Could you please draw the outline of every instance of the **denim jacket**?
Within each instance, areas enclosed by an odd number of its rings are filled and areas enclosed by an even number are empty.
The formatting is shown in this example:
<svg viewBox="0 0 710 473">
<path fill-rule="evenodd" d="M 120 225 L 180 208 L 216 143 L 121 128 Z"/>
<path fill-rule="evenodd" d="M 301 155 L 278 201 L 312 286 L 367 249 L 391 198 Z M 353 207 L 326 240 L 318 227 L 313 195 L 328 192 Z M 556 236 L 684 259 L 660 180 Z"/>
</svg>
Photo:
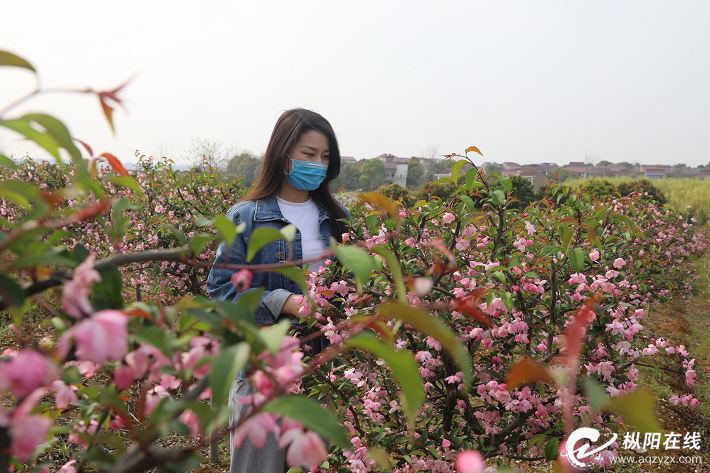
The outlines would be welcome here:
<svg viewBox="0 0 710 473">
<path fill-rule="evenodd" d="M 290 223 L 281 212 L 275 196 L 262 200 L 240 202 L 231 207 L 225 215 L 236 225 L 246 223 L 246 230 L 236 236 L 229 250 L 228 257 L 231 264 L 246 264 L 246 252 L 253 230 L 261 226 L 274 228 L 279 230 Z M 250 292 L 262 286 L 265 290 L 261 302 L 254 315 L 257 325 L 269 325 L 277 323 L 285 302 L 291 294 L 302 294 L 301 289 L 287 277 L 275 272 L 253 273 Z M 234 301 L 239 297 L 231 280 L 234 270 L 212 267 L 207 280 L 207 290 L 211 299 Z M 289 244 L 284 240 L 278 240 L 269 243 L 259 250 L 248 264 L 272 264 L 286 261 L 289 256 Z M 319 214 L 318 225 L 320 236 L 326 248 L 330 246 L 331 232 L 327 210 L 316 201 Z M 302 260 L 301 233 L 297 229 L 292 245 L 292 261 Z M 226 242 L 222 242 L 217 250 L 215 264 L 224 264 L 227 256 Z"/>
</svg>

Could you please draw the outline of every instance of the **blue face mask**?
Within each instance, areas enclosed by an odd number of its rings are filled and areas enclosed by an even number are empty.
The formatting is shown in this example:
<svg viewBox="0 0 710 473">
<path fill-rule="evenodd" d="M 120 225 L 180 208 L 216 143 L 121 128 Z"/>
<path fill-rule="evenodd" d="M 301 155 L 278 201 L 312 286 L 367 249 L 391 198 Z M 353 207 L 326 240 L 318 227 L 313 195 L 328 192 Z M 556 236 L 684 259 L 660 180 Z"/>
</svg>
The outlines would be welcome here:
<svg viewBox="0 0 710 473">
<path fill-rule="evenodd" d="M 327 164 L 315 163 L 299 160 L 294 160 L 290 158 L 292 162 L 292 169 L 290 173 L 284 172 L 289 183 L 295 188 L 299 190 L 306 190 L 311 191 L 317 189 L 326 177 L 328 166 Z"/>
</svg>

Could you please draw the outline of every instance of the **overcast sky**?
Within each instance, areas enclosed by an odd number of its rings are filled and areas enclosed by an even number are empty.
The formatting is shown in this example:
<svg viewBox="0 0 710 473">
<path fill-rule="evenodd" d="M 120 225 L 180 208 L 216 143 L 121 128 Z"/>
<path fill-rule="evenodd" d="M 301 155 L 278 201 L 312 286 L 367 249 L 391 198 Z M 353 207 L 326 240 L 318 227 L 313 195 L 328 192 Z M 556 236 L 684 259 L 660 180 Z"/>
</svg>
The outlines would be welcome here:
<svg viewBox="0 0 710 473">
<path fill-rule="evenodd" d="M 440 154 L 460 152 L 475 144 L 489 161 L 540 162 L 599 161 L 697 165 L 710 163 L 710 3 L 706 0 L 671 2 L 666 0 L 614 1 L 367 1 L 167 1 L 26 0 L 3 3 L 0 47 L 28 59 L 39 71 L 43 86 L 110 89 L 132 78 L 122 95 L 127 109 L 115 111 L 116 137 L 103 119 L 96 97 L 55 95 L 35 98 L 5 117 L 43 110 L 65 120 L 74 136 L 93 145 L 95 153 L 110 152 L 125 161 L 134 161 L 134 151 L 150 155 L 166 154 L 178 162 L 195 136 L 258 153 L 264 152 L 274 123 L 283 110 L 299 106 L 318 111 L 331 122 L 339 139 L 341 153 L 365 160 L 387 152 L 403 157 L 420 156 L 436 145 Z M 0 67 L 0 108 L 33 88 L 35 83 L 29 71 Z M 42 154 L 9 132 L 0 131 L 0 147 L 19 158 L 28 151 L 34 156 Z"/>
</svg>

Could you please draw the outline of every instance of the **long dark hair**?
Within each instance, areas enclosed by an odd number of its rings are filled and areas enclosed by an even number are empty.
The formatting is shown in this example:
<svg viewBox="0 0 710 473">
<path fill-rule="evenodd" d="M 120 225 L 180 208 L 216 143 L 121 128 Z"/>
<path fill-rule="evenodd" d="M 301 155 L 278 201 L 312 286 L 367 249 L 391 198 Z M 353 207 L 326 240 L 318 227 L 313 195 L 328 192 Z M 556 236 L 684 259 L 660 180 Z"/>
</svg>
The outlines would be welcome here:
<svg viewBox="0 0 710 473">
<path fill-rule="evenodd" d="M 286 111 L 280 116 L 275 126 L 267 147 L 261 172 L 253 190 L 243 200 L 259 200 L 272 197 L 279 191 L 285 179 L 286 162 L 289 155 L 304 133 L 311 131 L 318 131 L 327 137 L 329 145 L 329 162 L 326 177 L 318 188 L 310 192 L 311 197 L 325 207 L 328 213 L 332 236 L 340 243 L 342 239 L 342 235 L 346 230 L 345 225 L 337 220 L 347 218 L 345 211 L 335 199 L 330 188 L 330 182 L 339 175 L 341 159 L 337 138 L 329 122 L 318 113 L 306 109 L 299 108 Z"/>
</svg>

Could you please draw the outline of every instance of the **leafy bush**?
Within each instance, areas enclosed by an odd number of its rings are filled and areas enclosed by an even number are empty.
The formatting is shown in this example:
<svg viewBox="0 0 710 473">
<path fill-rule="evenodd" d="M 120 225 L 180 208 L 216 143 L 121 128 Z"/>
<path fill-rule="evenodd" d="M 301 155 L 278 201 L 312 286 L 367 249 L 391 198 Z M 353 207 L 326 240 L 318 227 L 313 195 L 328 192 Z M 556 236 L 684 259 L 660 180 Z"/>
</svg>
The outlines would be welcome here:
<svg viewBox="0 0 710 473">
<path fill-rule="evenodd" d="M 468 157 L 453 163 L 451 177 L 432 185 L 444 195 L 403 209 L 378 192 L 362 195 L 352 211 L 353 220 L 344 245 L 333 244 L 321 257 L 329 259 L 321 270 L 305 275 L 292 260 L 277 268 L 235 264 L 235 286 L 242 287 L 254 271 L 279 271 L 304 289 L 302 340 L 288 335 L 290 323 L 257 328 L 252 315 L 261 296 L 258 291 L 246 293 L 235 302 L 211 301 L 199 295 L 217 243 L 231 242 L 241 230 L 220 214 L 245 192 L 243 181 L 221 181 L 215 173 L 176 173 L 169 164 L 142 157 L 136 170 L 129 172 L 110 154 L 82 156 L 63 123 L 47 115 L 31 114 L 16 118 L 0 116 L 0 124 L 45 147 L 59 162 L 54 164 L 0 157 L 1 260 L 0 307 L 13 320 L 9 328 L 17 349 L 6 350 L 0 360 L 0 388 L 6 393 L 0 428 L 0 470 L 46 471 L 64 458 L 56 452 L 67 443 L 82 451 L 62 471 L 99 468 L 108 472 L 183 471 L 199 465 L 198 450 L 222 435 L 248 436 L 255 445 L 270 430 L 288 445 L 291 466 L 321 471 L 367 471 L 392 467 L 397 471 L 452 471 L 456 458 L 496 464 L 537 459 L 555 460 L 568 430 L 584 421 L 606 431 L 623 429 L 614 416 L 621 415 L 637 430 L 655 431 L 650 399 L 636 388 L 638 369 L 647 364 L 677 375 L 691 386 L 696 377 L 690 355 L 684 346 L 671 346 L 641 325 L 649 303 L 687 296 L 693 290 L 693 258 L 708 247 L 691 214 L 659 207 L 644 195 L 595 199 L 587 193 L 552 189 L 557 205 L 545 200 L 522 211 L 512 209 L 513 180 L 496 174 L 482 176 L 475 167 L 461 175 Z M 62 303 L 45 303 L 55 335 L 32 347 L 26 344 L 28 328 L 21 323 L 32 298 L 55 287 Z M 258 386 L 250 415 L 227 427 L 229 409 L 223 405 L 233 378 L 242 369 Z M 293 242 L 293 227 L 249 239 L 249 253 L 276 239 Z M 298 346 L 323 333 L 332 343 L 323 353 L 306 358 Z M 155 442 L 171 431 L 193 440 L 162 449 Z M 0 50 L 0 64 L 34 69 L 27 61 Z M 157 300 L 130 302 L 129 288 L 155 291 Z M 110 122 L 110 100 L 119 103 L 118 90 L 97 93 Z M 339 418 L 314 400 L 325 395 L 338 408 Z M 607 450 L 596 462 L 607 465 L 615 451 Z M 321 436 L 332 440 L 328 461 Z M 61 163 L 61 148 L 71 156 L 71 164 Z M 111 170 L 95 165 L 107 159 Z M 691 394 L 683 402 L 698 403 Z"/>
</svg>

